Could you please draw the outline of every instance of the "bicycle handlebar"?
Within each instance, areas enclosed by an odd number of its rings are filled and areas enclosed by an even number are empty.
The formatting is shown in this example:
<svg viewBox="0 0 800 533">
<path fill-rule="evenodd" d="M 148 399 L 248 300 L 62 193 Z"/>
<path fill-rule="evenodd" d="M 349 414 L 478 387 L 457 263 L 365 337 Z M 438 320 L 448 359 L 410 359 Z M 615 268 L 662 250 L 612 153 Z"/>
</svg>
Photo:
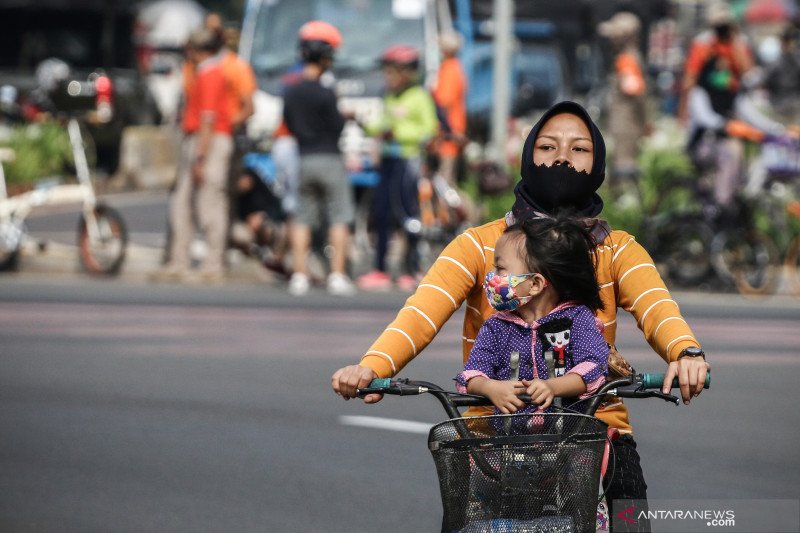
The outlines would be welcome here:
<svg viewBox="0 0 800 533">
<path fill-rule="evenodd" d="M 455 418 L 462 416 L 457 407 L 487 406 L 491 405 L 490 399 L 482 396 L 446 391 L 439 386 L 425 381 L 413 381 L 406 379 L 379 378 L 371 381 L 368 387 L 357 390 L 357 396 L 363 397 L 369 394 L 384 394 L 404 396 L 429 393 L 436 396 L 450 417 Z M 585 411 L 588 414 L 593 415 L 605 394 L 611 394 L 624 398 L 642 398 L 657 397 L 679 405 L 679 399 L 673 395 L 660 393 L 665 373 L 641 373 L 611 381 L 603 385 L 591 399 Z M 710 374 L 707 373 L 704 388 L 710 388 Z M 531 403 L 529 395 L 521 395 L 520 399 L 529 404 Z M 678 378 L 674 378 L 671 388 L 679 388 Z"/>
</svg>

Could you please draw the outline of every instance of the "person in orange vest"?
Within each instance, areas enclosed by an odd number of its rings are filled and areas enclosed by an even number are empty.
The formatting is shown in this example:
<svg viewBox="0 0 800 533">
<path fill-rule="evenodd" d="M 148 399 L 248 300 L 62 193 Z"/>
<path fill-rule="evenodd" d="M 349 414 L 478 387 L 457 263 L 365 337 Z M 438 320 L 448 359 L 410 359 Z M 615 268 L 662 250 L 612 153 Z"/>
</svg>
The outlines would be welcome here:
<svg viewBox="0 0 800 533">
<path fill-rule="evenodd" d="M 444 139 L 438 144 L 439 166 L 439 172 L 451 186 L 456 184 L 456 163 L 466 139 L 467 120 L 466 97 L 468 86 L 467 80 L 458 56 L 461 45 L 461 36 L 455 32 L 444 32 L 439 39 L 439 45 L 442 56 L 442 60 L 433 92 L 434 99 L 446 121 L 448 131 L 439 133 Z"/>
<path fill-rule="evenodd" d="M 613 142 L 613 147 L 609 183 L 612 188 L 619 188 L 634 182 L 639 173 L 638 164 L 641 140 L 648 132 L 646 105 L 646 85 L 642 66 L 643 62 L 638 47 L 641 25 L 638 17 L 632 13 L 623 11 L 616 14 L 598 26 L 598 33 L 609 40 L 613 47 L 615 53 L 608 105 L 608 129 Z"/>
</svg>

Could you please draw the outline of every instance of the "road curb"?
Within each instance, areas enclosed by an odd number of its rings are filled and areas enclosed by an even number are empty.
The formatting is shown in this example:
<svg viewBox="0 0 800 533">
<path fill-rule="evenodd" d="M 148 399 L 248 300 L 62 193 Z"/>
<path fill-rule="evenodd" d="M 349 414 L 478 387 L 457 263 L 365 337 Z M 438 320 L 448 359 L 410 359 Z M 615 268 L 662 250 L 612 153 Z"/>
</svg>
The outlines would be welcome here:
<svg viewBox="0 0 800 533">
<path fill-rule="evenodd" d="M 19 271 L 34 274 L 58 274 L 65 275 L 80 274 L 89 275 L 81 270 L 78 247 L 53 241 L 47 241 L 40 244 L 36 243 L 24 247 L 20 256 Z M 129 281 L 149 281 L 149 276 L 162 267 L 163 249 L 129 243 L 121 270 L 115 277 Z M 225 282 L 264 284 L 277 284 L 279 281 L 255 259 L 246 256 L 237 250 L 228 250 L 228 268 Z"/>
</svg>

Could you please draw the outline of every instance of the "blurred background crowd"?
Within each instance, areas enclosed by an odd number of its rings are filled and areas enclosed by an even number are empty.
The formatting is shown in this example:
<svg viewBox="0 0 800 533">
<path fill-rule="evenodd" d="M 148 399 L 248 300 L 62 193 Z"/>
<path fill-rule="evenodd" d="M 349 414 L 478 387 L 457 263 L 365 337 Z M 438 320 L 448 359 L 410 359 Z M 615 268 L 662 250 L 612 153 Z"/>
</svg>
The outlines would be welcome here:
<svg viewBox="0 0 800 533">
<path fill-rule="evenodd" d="M 800 170 L 797 126 L 800 122 L 800 11 L 797 0 L 536 0 L 511 2 L 511 20 L 499 19 L 499 0 L 253 0 L 236 2 L 172 0 L 126 3 L 98 0 L 0 0 L 0 95 L 3 125 L 0 144 L 14 149 L 15 157 L 4 165 L 9 194 L 25 190 L 42 178 L 69 174 L 72 162 L 62 125 L 64 116 L 79 116 L 98 188 L 170 190 L 165 267 L 152 278 L 161 281 L 185 281 L 194 263 L 206 282 L 225 278 L 225 251 L 236 247 L 261 262 L 299 296 L 318 282 L 335 294 L 351 294 L 356 290 L 414 289 L 420 275 L 448 241 L 465 227 L 500 216 L 511 204 L 523 138 L 540 113 L 559 100 L 572 99 L 584 105 L 601 126 L 610 149 L 603 215 L 615 226 L 645 236 L 648 248 L 673 282 L 694 286 L 712 281 L 761 291 L 774 282 L 757 263 L 798 262 L 792 243 L 800 216 L 794 185 Z M 328 150 L 339 158 L 349 200 L 342 205 L 319 193 L 320 213 L 309 214 L 308 156 Z M 295 85 L 309 79 L 332 94 L 339 119 L 312 123 L 283 104 Z M 218 71 L 226 121 L 209 121 L 207 139 L 202 131 L 214 84 L 208 69 Z M 743 252 L 719 236 L 734 229 L 760 236 Z M 749 253 L 756 266 L 744 278 L 731 271 L 731 254 Z M 336 132 L 335 147 L 302 134 L 303 127 Z M 315 92 L 294 107 L 307 108 L 328 93 Z M 412 87 L 421 90 L 414 104 L 400 102 Z M 215 194 L 193 195 L 217 179 Z"/>
</svg>

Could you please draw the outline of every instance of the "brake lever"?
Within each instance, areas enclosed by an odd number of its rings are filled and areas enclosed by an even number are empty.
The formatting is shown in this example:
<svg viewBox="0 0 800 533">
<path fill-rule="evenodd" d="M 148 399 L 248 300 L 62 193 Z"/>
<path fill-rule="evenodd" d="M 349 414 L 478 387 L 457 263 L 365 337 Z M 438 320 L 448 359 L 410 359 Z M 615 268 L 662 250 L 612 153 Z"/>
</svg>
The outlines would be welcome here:
<svg viewBox="0 0 800 533">
<path fill-rule="evenodd" d="M 659 391 L 650 391 L 649 395 L 660 398 L 666 401 L 672 402 L 676 405 L 680 405 L 680 401 L 678 397 L 670 394 L 665 394 Z"/>
<path fill-rule="evenodd" d="M 632 388 L 622 387 L 615 392 L 619 397 L 626 398 L 645 398 L 656 397 L 675 404 L 676 405 L 680 404 L 679 398 L 670 394 L 665 394 L 658 390 L 653 390 L 641 388 Z"/>
</svg>

